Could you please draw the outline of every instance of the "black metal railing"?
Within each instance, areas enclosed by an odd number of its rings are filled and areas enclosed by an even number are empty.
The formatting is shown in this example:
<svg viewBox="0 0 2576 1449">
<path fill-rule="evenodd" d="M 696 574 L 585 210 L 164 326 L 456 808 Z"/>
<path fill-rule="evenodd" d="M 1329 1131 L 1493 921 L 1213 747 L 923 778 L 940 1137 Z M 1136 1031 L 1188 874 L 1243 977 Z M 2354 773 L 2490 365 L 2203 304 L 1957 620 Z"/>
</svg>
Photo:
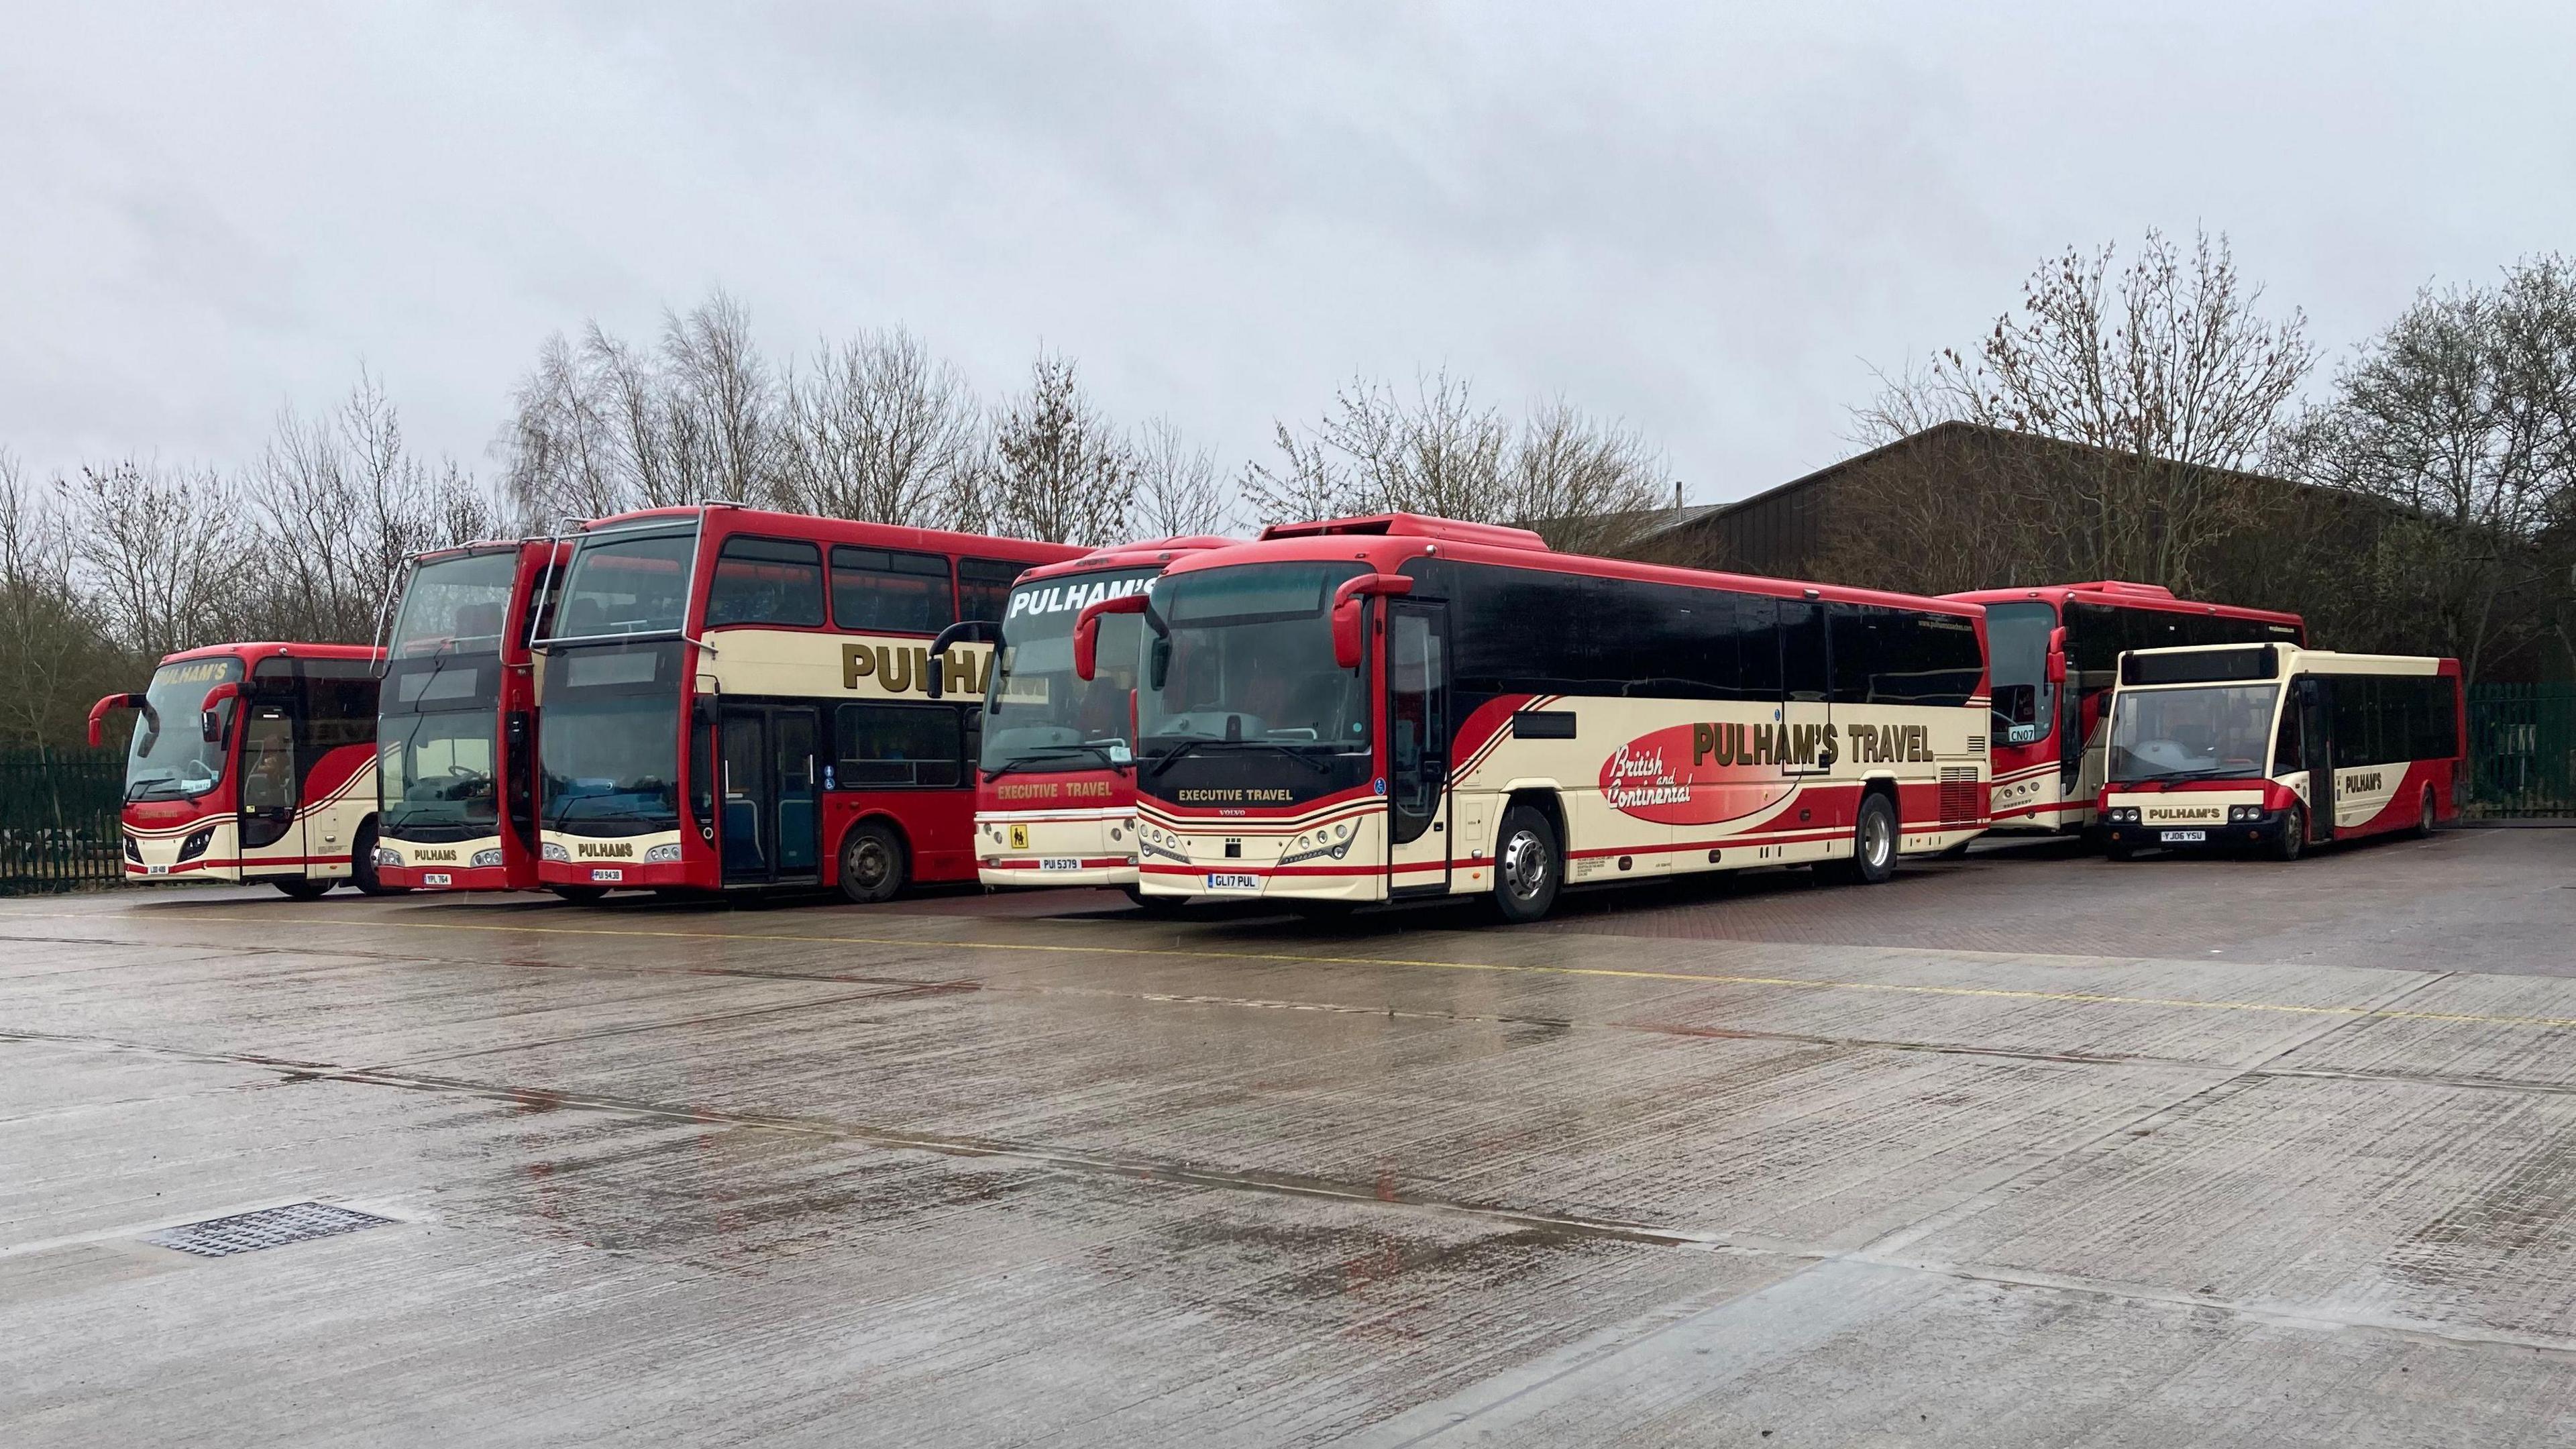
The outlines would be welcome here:
<svg viewBox="0 0 2576 1449">
<path fill-rule="evenodd" d="M 70 890 L 115 882 L 123 879 L 119 818 L 124 772 L 122 755 L 104 751 L 0 750 L 0 896 Z"/>
<path fill-rule="evenodd" d="M 2531 818 L 2576 815 L 2576 684 L 2481 684 L 2470 687 L 2468 705 L 2470 779 L 2463 801 L 2463 813 L 2473 818 Z"/>
</svg>

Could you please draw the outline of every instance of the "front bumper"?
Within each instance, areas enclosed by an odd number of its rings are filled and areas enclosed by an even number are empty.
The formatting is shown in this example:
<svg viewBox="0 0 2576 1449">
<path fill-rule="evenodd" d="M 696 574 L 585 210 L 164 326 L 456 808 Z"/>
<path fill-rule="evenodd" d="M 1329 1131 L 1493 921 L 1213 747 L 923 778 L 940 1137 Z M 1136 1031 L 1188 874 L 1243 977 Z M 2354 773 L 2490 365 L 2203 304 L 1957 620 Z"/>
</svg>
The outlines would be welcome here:
<svg viewBox="0 0 2576 1449">
<path fill-rule="evenodd" d="M 2266 811 L 2254 819 L 2187 826 L 2128 824 L 2103 824 L 2096 827 L 2095 835 L 2107 844 L 2135 848 L 2157 848 L 2187 850 L 2277 843 L 2285 824 L 2286 812 Z M 2166 840 L 2169 833 L 2197 830 L 2206 838 L 2198 842 Z"/>
<path fill-rule="evenodd" d="M 1137 885 L 1140 873 L 1133 857 L 1028 857 L 988 858 L 979 864 L 978 879 L 984 886 L 1007 888 L 1118 887 Z M 1074 862 L 1048 865 L 1049 860 Z"/>
</svg>

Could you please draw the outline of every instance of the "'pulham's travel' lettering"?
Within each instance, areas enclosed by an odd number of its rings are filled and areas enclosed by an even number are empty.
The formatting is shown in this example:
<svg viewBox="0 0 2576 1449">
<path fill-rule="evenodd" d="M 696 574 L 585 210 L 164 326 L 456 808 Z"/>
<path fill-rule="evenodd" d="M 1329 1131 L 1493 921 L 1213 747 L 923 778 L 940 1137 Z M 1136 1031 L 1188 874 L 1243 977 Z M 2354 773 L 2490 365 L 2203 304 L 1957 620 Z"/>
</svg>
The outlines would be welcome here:
<svg viewBox="0 0 2576 1449">
<path fill-rule="evenodd" d="M 575 852 L 578 856 L 586 858 L 632 858 L 635 852 L 631 842 L 585 842 L 576 842 Z"/>
<path fill-rule="evenodd" d="M 1692 726 L 1693 765 L 1764 765 L 1813 762 L 1826 754 L 1841 755 L 1837 733 L 1845 727 L 1829 724 L 1717 723 Z M 1847 726 L 1852 759 L 1863 764 L 1929 762 L 1937 758 L 1929 739 L 1929 726 L 1853 723 Z"/>
<path fill-rule="evenodd" d="M 2375 771 L 2370 773 L 2343 776 L 2339 789 L 2350 792 L 2367 792 L 2379 790 L 2383 787 L 2383 773 Z"/>
<path fill-rule="evenodd" d="M 944 692 L 969 698 L 982 695 L 991 657 L 990 651 L 952 647 L 943 657 L 944 665 L 934 666 L 926 646 L 844 643 L 844 689 L 858 691 L 864 679 L 874 678 L 888 694 L 928 694 L 932 668 L 944 667 Z"/>
<path fill-rule="evenodd" d="M 1149 576 L 1035 587 L 1018 592 L 1011 597 L 1006 614 L 1006 620 L 1024 615 L 1041 615 L 1080 610 L 1092 604 L 1144 592 L 1152 582 Z"/>
</svg>

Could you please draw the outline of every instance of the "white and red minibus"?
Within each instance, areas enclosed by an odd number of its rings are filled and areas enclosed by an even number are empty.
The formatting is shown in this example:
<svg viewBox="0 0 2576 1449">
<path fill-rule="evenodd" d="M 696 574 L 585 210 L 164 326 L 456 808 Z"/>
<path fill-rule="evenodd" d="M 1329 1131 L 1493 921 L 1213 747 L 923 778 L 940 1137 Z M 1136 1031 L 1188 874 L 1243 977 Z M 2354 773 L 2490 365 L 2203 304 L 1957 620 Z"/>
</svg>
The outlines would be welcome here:
<svg viewBox="0 0 2576 1449">
<path fill-rule="evenodd" d="M 836 885 L 854 902 L 884 901 L 909 883 L 974 879 L 971 778 L 988 646 L 959 645 L 934 667 L 930 644 L 961 617 L 998 618 L 1011 583 L 1029 567 L 1081 555 L 1075 547 L 811 517 L 718 504 L 644 511 L 591 521 L 575 532 L 539 650 L 539 876 L 547 888 L 576 901 L 627 888 L 705 891 Z"/>
<path fill-rule="evenodd" d="M 2210 644 L 2306 642 L 2303 620 L 2296 614 L 2182 600 L 2161 586 L 2107 581 L 1964 592 L 1944 597 L 1984 605 L 1993 694 L 1991 726 L 1993 819 L 1995 831 L 2080 834 L 2094 825 L 2096 797 L 2104 781 L 2104 722 L 2119 655 L 2130 650 Z"/>
<path fill-rule="evenodd" d="M 172 877 L 269 882 L 289 896 L 311 900 L 345 880 L 372 894 L 389 889 L 372 867 L 377 820 L 374 747 L 379 652 L 366 646 L 295 643 L 243 643 L 208 646 L 166 656 L 144 693 L 111 694 L 97 701 L 89 715 L 89 742 L 100 745 L 107 716 L 117 710 L 136 710 L 121 815 L 125 875 L 132 879 Z"/>
<path fill-rule="evenodd" d="M 2136 651 L 2121 656 L 2108 729 L 2108 779 L 2099 800 L 2107 849 L 2118 860 L 2140 849 L 2262 848 L 2288 861 L 2320 843 L 2404 831 L 2426 834 L 2456 814 L 2456 789 L 2463 762 L 2464 712 L 2458 660 L 2445 658 L 2332 653 L 2277 644 Z"/>
<path fill-rule="evenodd" d="M 1013 589 L 997 627 L 997 652 L 986 687 L 975 827 L 980 881 L 994 887 L 1117 886 L 1136 896 L 1134 744 L 1135 671 L 1140 655 L 1141 615 L 1103 615 L 1095 639 L 1099 671 L 1087 679 L 1074 672 L 1073 627 L 1083 608 L 1110 599 L 1140 593 L 1177 557 L 1242 542 L 1210 535 L 1128 543 L 1029 571 Z"/>
<path fill-rule="evenodd" d="M 1982 609 L 1972 604 L 1560 554 L 1525 530 L 1398 514 L 1268 528 L 1257 542 L 1175 558 L 1147 592 L 1088 605 L 1076 625 L 1076 672 L 1095 670 L 1101 617 L 1141 611 L 1138 766 L 1140 885 L 1147 896 L 1263 899 L 1321 913 L 1382 900 L 1484 894 L 1513 922 L 1545 916 L 1562 888 L 1761 865 L 1828 864 L 1863 882 L 1886 880 L 1901 853 L 1938 852 L 1985 829 L 1988 767 Z"/>
<path fill-rule="evenodd" d="M 539 538 L 473 544 L 421 554 L 411 561 L 394 614 L 377 725 L 380 807 L 376 867 L 385 882 L 415 889 L 522 890 L 538 888 L 536 658 L 529 644 L 541 625 L 552 567 L 569 554 L 569 544 Z"/>
</svg>

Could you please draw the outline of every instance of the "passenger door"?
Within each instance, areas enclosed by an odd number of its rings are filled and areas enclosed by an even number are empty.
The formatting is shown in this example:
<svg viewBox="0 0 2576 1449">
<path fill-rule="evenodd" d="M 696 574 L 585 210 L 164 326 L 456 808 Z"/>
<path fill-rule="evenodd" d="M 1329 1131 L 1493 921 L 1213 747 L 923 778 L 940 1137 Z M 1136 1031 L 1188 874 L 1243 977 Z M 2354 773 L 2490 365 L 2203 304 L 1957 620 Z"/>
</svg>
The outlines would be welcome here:
<svg viewBox="0 0 2576 1449">
<path fill-rule="evenodd" d="M 2334 745 L 2331 726 L 2332 714 L 2331 684 L 2327 679 L 2311 676 L 2295 681 L 2304 755 L 2308 773 L 2308 840 L 2313 843 L 2329 842 L 2334 836 L 2336 805 Z"/>
<path fill-rule="evenodd" d="M 240 751 L 239 836 L 244 870 L 272 866 L 302 871 L 305 853 L 304 824 L 299 812 L 300 796 L 294 711 L 286 701 L 248 701 L 243 717 Z"/>
<path fill-rule="evenodd" d="M 724 707 L 718 744 L 723 880 L 730 885 L 797 884 L 818 882 L 821 797 L 815 710 L 807 707 L 728 706 Z"/>
<path fill-rule="evenodd" d="M 1451 733 L 1446 605 L 1388 599 L 1387 700 L 1389 860 L 1391 894 L 1442 893 L 1449 888 L 1451 863 L 1448 779 Z"/>
</svg>

